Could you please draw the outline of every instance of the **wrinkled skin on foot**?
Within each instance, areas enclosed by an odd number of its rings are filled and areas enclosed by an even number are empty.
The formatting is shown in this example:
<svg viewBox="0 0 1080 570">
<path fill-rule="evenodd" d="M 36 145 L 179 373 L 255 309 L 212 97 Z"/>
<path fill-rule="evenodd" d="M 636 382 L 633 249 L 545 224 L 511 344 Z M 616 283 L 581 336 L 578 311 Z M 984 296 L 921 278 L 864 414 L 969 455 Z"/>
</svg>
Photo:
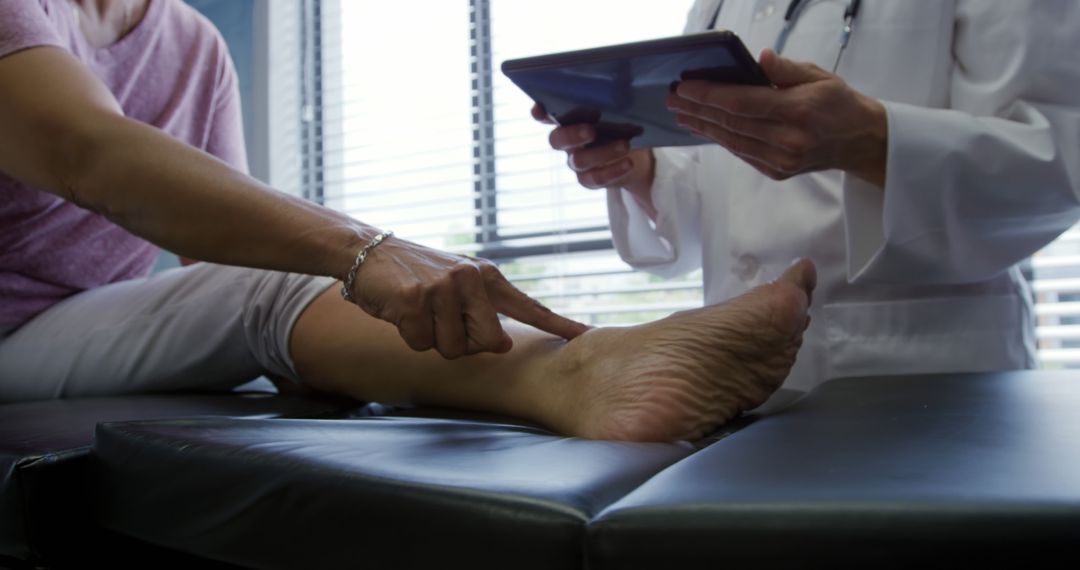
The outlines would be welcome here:
<svg viewBox="0 0 1080 570">
<path fill-rule="evenodd" d="M 804 259 L 787 270 L 778 280 L 758 287 L 741 296 L 721 304 L 679 313 L 652 323 L 624 329 L 594 329 L 568 345 L 567 377 L 576 379 L 568 394 L 566 423 L 560 430 L 586 438 L 641 441 L 667 441 L 699 438 L 715 430 L 718 426 L 763 403 L 783 382 L 794 363 L 809 321 L 808 312 L 816 276 L 813 264 Z"/>
</svg>

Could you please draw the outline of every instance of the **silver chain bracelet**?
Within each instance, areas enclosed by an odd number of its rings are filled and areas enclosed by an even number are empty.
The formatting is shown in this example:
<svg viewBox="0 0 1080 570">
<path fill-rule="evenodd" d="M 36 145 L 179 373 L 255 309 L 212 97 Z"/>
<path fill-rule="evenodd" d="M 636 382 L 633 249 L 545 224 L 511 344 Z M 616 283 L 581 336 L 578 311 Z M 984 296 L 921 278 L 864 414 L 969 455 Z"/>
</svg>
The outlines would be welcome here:
<svg viewBox="0 0 1080 570">
<path fill-rule="evenodd" d="M 355 302 L 351 292 L 353 288 L 357 273 L 370 251 L 376 247 L 389 237 L 393 236 L 394 231 L 386 231 L 376 235 L 372 240 L 359 251 L 352 266 L 349 271 L 342 287 L 341 292 L 343 299 L 349 302 Z"/>
</svg>

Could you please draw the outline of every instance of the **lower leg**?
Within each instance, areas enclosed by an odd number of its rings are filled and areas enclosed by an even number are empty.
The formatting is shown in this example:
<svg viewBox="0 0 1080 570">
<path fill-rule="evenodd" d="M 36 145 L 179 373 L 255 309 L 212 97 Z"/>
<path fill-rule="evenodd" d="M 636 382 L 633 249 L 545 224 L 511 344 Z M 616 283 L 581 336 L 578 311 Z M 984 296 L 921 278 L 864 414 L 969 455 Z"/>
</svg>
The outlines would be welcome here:
<svg viewBox="0 0 1080 570">
<path fill-rule="evenodd" d="M 371 317 L 355 306 L 343 302 L 336 290 L 330 290 L 312 302 L 296 323 L 291 339 L 291 352 L 297 372 L 306 384 L 320 391 L 347 396 L 364 401 L 404 405 L 421 405 L 475 410 L 514 416 L 542 423 L 549 414 L 541 407 L 556 404 L 560 394 L 553 381 L 558 376 L 559 354 L 565 351 L 567 341 L 511 321 L 504 325 L 514 340 L 513 350 L 504 354 L 482 354 L 447 360 L 434 351 L 416 352 L 409 348 L 391 324 Z"/>
<path fill-rule="evenodd" d="M 432 351 L 417 353 L 408 348 L 392 326 L 344 303 L 331 290 L 313 302 L 298 320 L 291 339 L 291 351 L 299 376 L 317 389 L 369 401 L 462 408 L 519 416 L 571 435 L 613 439 L 664 440 L 699 437 L 742 412 L 763 402 L 782 382 L 793 363 L 807 322 L 807 310 L 814 283 L 813 265 L 805 261 L 793 266 L 778 280 L 723 304 L 685 312 L 637 327 L 594 329 L 569 343 L 521 325 L 508 326 L 515 348 L 503 355 L 482 354 L 449 361 Z"/>
</svg>

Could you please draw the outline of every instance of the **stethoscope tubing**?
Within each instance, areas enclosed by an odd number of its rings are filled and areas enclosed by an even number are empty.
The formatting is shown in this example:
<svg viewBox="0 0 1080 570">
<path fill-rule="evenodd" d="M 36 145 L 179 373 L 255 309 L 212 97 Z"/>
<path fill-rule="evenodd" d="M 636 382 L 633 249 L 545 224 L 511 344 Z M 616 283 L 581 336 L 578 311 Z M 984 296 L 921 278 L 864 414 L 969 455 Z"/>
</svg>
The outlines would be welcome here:
<svg viewBox="0 0 1080 570">
<path fill-rule="evenodd" d="M 774 44 L 774 51 L 778 54 L 782 54 L 790 35 L 795 28 L 802 14 L 813 1 L 795 0 L 790 0 L 784 15 L 784 24 Z M 849 0 L 843 16 L 843 26 L 841 30 L 839 41 L 840 47 L 832 71 L 836 72 L 844 52 L 848 46 L 861 5 L 861 0 Z M 721 0 L 716 8 L 706 30 L 712 30 L 715 26 L 724 2 Z"/>
</svg>

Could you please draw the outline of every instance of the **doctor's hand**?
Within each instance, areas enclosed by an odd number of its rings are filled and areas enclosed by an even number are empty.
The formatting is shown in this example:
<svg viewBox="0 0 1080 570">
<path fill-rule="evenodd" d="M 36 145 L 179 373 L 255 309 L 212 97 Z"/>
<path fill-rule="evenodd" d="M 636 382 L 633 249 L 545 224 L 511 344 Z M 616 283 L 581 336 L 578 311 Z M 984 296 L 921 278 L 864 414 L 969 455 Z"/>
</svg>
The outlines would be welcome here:
<svg viewBox="0 0 1080 570">
<path fill-rule="evenodd" d="M 557 127 L 550 132 L 549 143 L 553 149 L 566 151 L 568 165 L 575 173 L 579 184 L 591 189 L 618 187 L 627 189 L 650 217 L 656 219 L 656 211 L 651 198 L 651 189 L 655 171 L 655 160 L 651 149 L 630 150 L 629 140 L 620 140 L 597 146 L 587 146 L 596 139 L 596 130 L 590 124 L 577 124 Z M 547 124 L 553 124 L 541 105 L 537 104 L 532 108 L 532 116 L 537 120 Z"/>
<path fill-rule="evenodd" d="M 778 55 L 771 50 L 763 50 L 760 59 L 761 68 L 776 88 L 734 85 L 697 80 L 681 82 L 667 101 L 668 108 L 677 113 L 677 122 L 692 132 L 718 143 L 770 178 L 780 180 L 802 173 L 830 169 L 841 169 L 884 188 L 887 151 L 887 122 L 885 109 L 881 103 L 852 89 L 843 79 L 812 64 L 796 62 Z"/>
</svg>

